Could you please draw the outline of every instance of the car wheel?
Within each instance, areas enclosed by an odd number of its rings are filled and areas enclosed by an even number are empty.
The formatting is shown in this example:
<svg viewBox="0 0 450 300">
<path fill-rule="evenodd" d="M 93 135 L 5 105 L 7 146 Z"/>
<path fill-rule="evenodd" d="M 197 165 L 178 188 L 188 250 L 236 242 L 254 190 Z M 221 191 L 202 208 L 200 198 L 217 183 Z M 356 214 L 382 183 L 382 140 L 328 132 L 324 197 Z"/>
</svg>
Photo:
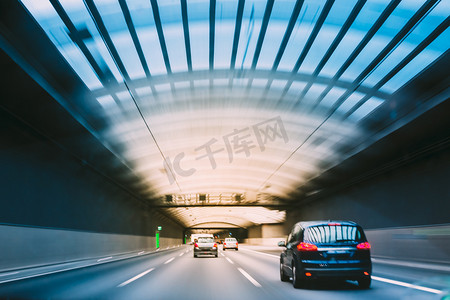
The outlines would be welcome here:
<svg viewBox="0 0 450 300">
<path fill-rule="evenodd" d="M 295 262 L 293 262 L 292 267 L 292 276 L 293 280 L 292 281 L 294 288 L 300 288 L 304 286 L 305 284 L 305 280 L 300 278 L 299 279 L 297 267 Z"/>
<path fill-rule="evenodd" d="M 215 257 L 218 257 L 218 254 L 215 254 Z"/>
<path fill-rule="evenodd" d="M 223 248 L 223 251 L 227 250 L 225 249 L 227 248 Z"/>
<path fill-rule="evenodd" d="M 369 289 L 371 284 L 371 278 L 372 277 L 368 276 L 366 277 L 365 277 L 358 279 L 358 284 L 361 289 Z"/>
<path fill-rule="evenodd" d="M 285 275 L 283 267 L 283 263 L 284 262 L 280 261 L 280 277 L 281 281 L 286 282 L 289 280 L 289 277 Z"/>
<path fill-rule="evenodd" d="M 194 254 L 193 257 L 196 258 L 197 256 L 198 255 Z"/>
<path fill-rule="evenodd" d="M 237 251 L 238 251 L 238 248 L 234 249 Z"/>
</svg>

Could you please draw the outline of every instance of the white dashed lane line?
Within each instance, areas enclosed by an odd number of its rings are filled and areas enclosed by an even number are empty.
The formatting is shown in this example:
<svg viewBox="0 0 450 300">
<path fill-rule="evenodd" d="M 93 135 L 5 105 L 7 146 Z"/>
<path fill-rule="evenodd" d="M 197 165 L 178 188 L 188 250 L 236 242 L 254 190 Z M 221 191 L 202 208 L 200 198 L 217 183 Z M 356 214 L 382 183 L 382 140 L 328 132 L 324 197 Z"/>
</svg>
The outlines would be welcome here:
<svg viewBox="0 0 450 300">
<path fill-rule="evenodd" d="M 257 287 L 261 287 L 261 285 L 245 271 L 241 268 L 237 268 L 241 274 L 243 274 L 251 283 Z M 221 255 L 225 257 L 228 262 L 233 265 L 234 265 L 234 262 L 223 254 L 222 252 Z"/>
<path fill-rule="evenodd" d="M 174 257 L 170 259 L 163 263 L 166 264 L 167 264 L 171 262 L 176 258 Z"/>
<path fill-rule="evenodd" d="M 239 268 L 238 269 L 251 283 L 257 287 L 261 287 L 261 285 L 246 272 L 243 269 Z"/>
<path fill-rule="evenodd" d="M 180 257 L 184 255 L 186 253 L 183 252 L 179 254 Z"/>
<path fill-rule="evenodd" d="M 152 268 L 148 270 L 143 272 L 132 278 L 118 285 L 117 287 L 122 287 L 142 277 L 154 270 L 154 268 Z"/>
</svg>

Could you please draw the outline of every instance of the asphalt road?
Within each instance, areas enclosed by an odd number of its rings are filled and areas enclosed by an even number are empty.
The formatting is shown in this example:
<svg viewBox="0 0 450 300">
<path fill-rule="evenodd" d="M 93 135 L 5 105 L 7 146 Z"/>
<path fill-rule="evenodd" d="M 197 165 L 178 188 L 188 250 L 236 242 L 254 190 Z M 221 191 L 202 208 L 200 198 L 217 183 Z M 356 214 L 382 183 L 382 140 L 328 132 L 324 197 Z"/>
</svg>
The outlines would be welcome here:
<svg viewBox="0 0 450 300">
<path fill-rule="evenodd" d="M 261 248 L 241 245 L 239 251 L 230 250 L 222 251 L 220 247 L 219 257 L 193 257 L 192 246 L 185 246 L 170 250 L 125 260 L 17 281 L 0 284 L 0 299 L 178 299 L 193 299 L 197 300 L 210 299 L 324 299 L 425 299 L 444 299 L 450 285 L 450 273 L 431 271 L 427 272 L 394 266 L 379 266 L 374 263 L 374 279 L 369 290 L 361 290 L 354 282 L 317 282 L 304 289 L 294 289 L 291 282 L 281 282 L 279 278 L 279 256 L 273 251 L 266 251 Z"/>
</svg>

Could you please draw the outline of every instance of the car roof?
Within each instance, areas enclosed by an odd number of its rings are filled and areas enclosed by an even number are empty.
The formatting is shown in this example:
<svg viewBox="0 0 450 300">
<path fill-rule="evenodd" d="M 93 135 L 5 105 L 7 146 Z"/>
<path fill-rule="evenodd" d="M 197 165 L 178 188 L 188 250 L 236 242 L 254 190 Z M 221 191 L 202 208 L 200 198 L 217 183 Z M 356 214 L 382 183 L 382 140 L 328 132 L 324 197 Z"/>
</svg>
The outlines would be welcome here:
<svg viewBox="0 0 450 300">
<path fill-rule="evenodd" d="M 295 224 L 295 225 L 299 225 L 304 228 L 308 227 L 321 225 L 336 224 L 354 226 L 359 226 L 358 224 L 352 221 L 340 220 L 319 220 L 315 221 L 302 221 Z"/>
</svg>

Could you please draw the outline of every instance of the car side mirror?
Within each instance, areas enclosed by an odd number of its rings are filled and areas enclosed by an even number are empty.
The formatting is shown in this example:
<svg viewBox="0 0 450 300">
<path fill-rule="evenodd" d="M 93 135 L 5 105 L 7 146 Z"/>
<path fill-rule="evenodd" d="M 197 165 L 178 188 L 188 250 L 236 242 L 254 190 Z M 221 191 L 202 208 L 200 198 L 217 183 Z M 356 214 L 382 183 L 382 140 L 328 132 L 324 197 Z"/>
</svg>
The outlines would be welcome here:
<svg viewBox="0 0 450 300">
<path fill-rule="evenodd" d="M 278 241 L 278 246 L 281 247 L 286 247 L 286 245 L 285 241 L 280 241 L 279 243 Z"/>
</svg>

